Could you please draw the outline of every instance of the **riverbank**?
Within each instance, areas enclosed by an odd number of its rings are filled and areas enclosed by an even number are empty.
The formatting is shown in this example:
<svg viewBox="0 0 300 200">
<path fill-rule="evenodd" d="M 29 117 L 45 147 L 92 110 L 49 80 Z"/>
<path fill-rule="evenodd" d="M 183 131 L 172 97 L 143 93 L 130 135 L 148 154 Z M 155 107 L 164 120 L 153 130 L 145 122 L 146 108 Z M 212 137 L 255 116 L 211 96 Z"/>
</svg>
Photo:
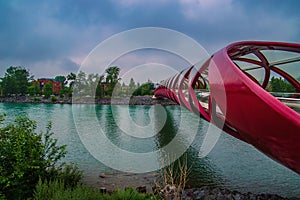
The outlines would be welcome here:
<svg viewBox="0 0 300 200">
<path fill-rule="evenodd" d="M 98 181 L 94 182 L 89 179 L 89 177 L 85 177 L 82 182 L 86 184 L 90 185 L 102 191 L 105 191 L 109 193 L 113 192 L 116 189 L 125 189 L 128 187 L 134 188 L 141 192 L 145 192 L 150 194 L 154 194 L 155 186 L 159 179 L 159 174 L 154 173 L 142 174 L 134 174 L 121 173 L 117 174 L 99 174 Z M 220 187 L 206 186 L 205 185 L 200 187 L 195 188 L 191 188 L 187 187 L 182 194 L 182 199 L 190 200 L 197 199 L 211 199 L 246 200 L 257 200 L 255 199 L 264 200 L 300 200 L 300 198 L 294 197 L 287 198 L 275 194 L 271 194 L 265 193 L 256 194 L 249 192 L 245 193 Z M 167 186 L 165 188 L 160 188 L 156 191 L 156 195 L 159 195 L 163 198 L 172 199 L 176 199 L 174 195 L 175 192 L 173 187 Z"/>
<path fill-rule="evenodd" d="M 109 105 L 154 105 L 159 104 L 164 106 L 171 105 L 178 105 L 173 102 L 167 99 L 160 99 L 152 98 L 152 96 L 140 96 L 130 97 L 110 98 L 108 97 L 95 99 L 91 97 L 73 98 L 65 98 L 53 97 L 46 99 L 42 97 L 38 97 L 18 96 L 15 96 L 11 97 L 0 97 L 0 103 L 30 103 L 34 104 L 38 103 L 53 104 L 88 104 Z"/>
</svg>

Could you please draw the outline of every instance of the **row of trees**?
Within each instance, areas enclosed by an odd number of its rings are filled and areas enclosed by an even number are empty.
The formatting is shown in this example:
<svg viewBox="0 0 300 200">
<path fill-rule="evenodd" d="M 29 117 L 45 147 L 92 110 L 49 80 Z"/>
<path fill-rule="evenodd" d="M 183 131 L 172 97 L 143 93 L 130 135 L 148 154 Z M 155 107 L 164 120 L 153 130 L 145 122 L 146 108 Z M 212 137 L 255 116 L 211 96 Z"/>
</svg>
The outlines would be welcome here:
<svg viewBox="0 0 300 200">
<path fill-rule="evenodd" d="M 78 73 L 76 81 L 74 85 L 73 91 L 75 95 L 80 97 L 85 96 L 96 96 L 96 98 L 107 96 L 117 96 L 122 97 L 126 96 L 153 95 L 154 91 L 154 84 L 150 81 L 141 85 L 138 82 L 137 85 L 132 77 L 128 85 L 125 85 L 125 83 L 121 84 L 120 82 L 121 78 L 119 76 L 120 69 L 116 66 L 112 66 L 114 67 L 109 67 L 106 71 L 106 76 L 97 74 L 87 74 L 81 71 Z"/>
<path fill-rule="evenodd" d="M 30 74 L 29 70 L 25 69 L 26 68 L 12 66 L 7 69 L 5 74 L 3 78 L 1 78 L 0 87 L 2 96 L 21 95 L 26 95 L 28 94 L 32 96 L 43 95 L 45 95 L 45 97 L 48 97 L 53 94 L 53 88 L 51 83 L 47 84 L 44 86 L 43 91 L 41 91 L 38 82 L 34 81 L 34 76 Z M 62 83 L 63 86 L 61 90 L 61 93 L 65 95 L 66 94 L 71 94 L 72 92 L 71 87 L 66 87 L 67 80 L 68 81 L 73 81 L 70 85 L 74 84 L 76 77 L 75 73 L 70 73 L 70 74 L 65 77 L 66 76 L 56 76 L 54 80 Z"/>
<path fill-rule="evenodd" d="M 107 68 L 104 75 L 96 74 L 92 73 L 87 75 L 85 72 L 81 71 L 77 74 L 71 73 L 66 76 L 59 75 L 55 77 L 54 81 L 61 82 L 62 86 L 59 95 L 62 97 L 69 97 L 73 94 L 80 97 L 84 96 L 99 97 L 110 96 L 114 95 L 119 96 L 144 95 L 149 95 L 153 94 L 154 89 L 154 85 L 150 82 L 140 85 L 135 83 L 132 77 L 128 86 L 123 83 L 121 86 L 120 81 L 121 80 L 119 76 L 120 68 L 116 66 L 111 67 Z M 5 75 L 1 80 L 0 87 L 2 96 L 19 95 L 26 95 L 35 96 L 44 95 L 45 98 L 49 98 L 53 93 L 53 87 L 51 82 L 49 82 L 43 86 L 42 91 L 38 82 L 34 80 L 34 76 L 26 69 L 21 67 L 17 67 L 11 66 L 6 71 Z"/>
</svg>

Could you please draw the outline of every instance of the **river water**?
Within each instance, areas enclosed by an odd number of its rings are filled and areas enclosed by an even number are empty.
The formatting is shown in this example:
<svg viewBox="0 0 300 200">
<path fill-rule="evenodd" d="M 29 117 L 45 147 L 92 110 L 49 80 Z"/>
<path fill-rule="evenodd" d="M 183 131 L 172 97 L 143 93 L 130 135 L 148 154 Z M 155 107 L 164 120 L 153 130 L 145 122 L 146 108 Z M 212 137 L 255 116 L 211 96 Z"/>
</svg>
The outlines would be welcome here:
<svg viewBox="0 0 300 200">
<path fill-rule="evenodd" d="M 243 192 L 264 193 L 273 193 L 288 197 L 300 197 L 300 176 L 294 172 L 275 162 L 251 146 L 215 129 L 209 130 L 210 125 L 185 109 L 178 106 L 119 106 L 95 105 L 26 104 L 0 103 L 0 113 L 6 113 L 6 123 L 12 122 L 16 116 L 27 115 L 38 122 L 38 130 L 44 131 L 48 121 L 52 121 L 54 132 L 59 144 L 67 144 L 68 153 L 64 161 L 76 163 L 84 172 L 85 176 L 100 182 L 99 174 L 125 174 L 120 171 L 128 171 L 137 174 L 144 172 L 157 173 L 157 168 L 162 165 L 161 160 L 171 160 L 164 158 L 175 152 L 179 155 L 184 151 L 191 169 L 191 173 L 189 177 L 189 186 L 194 187 L 205 185 L 213 185 Z M 213 137 L 215 145 L 210 145 L 212 148 L 205 157 L 199 155 L 206 133 L 210 134 L 212 130 L 220 133 L 219 137 Z M 118 181 L 122 182 L 122 176 L 118 176 Z"/>
</svg>

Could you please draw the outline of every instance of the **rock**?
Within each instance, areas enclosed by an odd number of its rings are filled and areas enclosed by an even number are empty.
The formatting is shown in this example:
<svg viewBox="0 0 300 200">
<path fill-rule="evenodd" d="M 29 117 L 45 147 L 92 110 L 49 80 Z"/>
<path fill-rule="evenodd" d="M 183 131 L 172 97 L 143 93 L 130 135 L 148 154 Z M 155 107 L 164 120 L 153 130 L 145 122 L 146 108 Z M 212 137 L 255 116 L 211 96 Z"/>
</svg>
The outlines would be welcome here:
<svg viewBox="0 0 300 200">
<path fill-rule="evenodd" d="M 140 186 L 136 188 L 137 191 L 141 193 L 146 193 L 147 192 L 146 187 L 145 185 L 141 186 Z"/>
<path fill-rule="evenodd" d="M 102 173 L 98 176 L 101 178 L 107 178 L 107 176 L 103 173 Z"/>
<path fill-rule="evenodd" d="M 158 177 L 160 175 L 158 173 L 154 173 L 153 172 L 152 177 Z"/>
<path fill-rule="evenodd" d="M 107 189 L 104 187 L 100 187 L 99 189 L 101 194 L 107 193 Z"/>
</svg>

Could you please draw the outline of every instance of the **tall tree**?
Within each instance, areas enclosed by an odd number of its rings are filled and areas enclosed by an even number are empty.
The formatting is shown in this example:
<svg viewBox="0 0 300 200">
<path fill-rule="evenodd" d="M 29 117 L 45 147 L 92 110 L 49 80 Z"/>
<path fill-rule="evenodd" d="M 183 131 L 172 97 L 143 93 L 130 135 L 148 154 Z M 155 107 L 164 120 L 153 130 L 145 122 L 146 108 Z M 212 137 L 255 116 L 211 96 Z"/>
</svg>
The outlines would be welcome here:
<svg viewBox="0 0 300 200">
<path fill-rule="evenodd" d="M 27 87 L 29 86 L 29 80 L 33 79 L 30 76 L 30 75 L 29 71 L 24 68 L 11 66 L 7 69 L 5 74 L 3 78 L 2 79 L 3 94 L 5 95 L 16 94 L 24 95 L 27 91 Z"/>
<path fill-rule="evenodd" d="M 61 82 L 63 86 L 66 84 L 66 77 L 61 75 L 57 76 L 56 76 L 54 80 L 57 82 Z"/>
<path fill-rule="evenodd" d="M 40 90 L 38 84 L 38 82 L 36 81 L 31 85 L 29 86 L 27 91 L 30 96 L 33 96 L 40 95 Z"/>
<path fill-rule="evenodd" d="M 76 79 L 76 74 L 75 74 L 71 72 L 71 73 L 67 75 L 67 80 L 70 81 L 71 81 L 69 85 L 69 88 L 73 88 L 74 83 Z"/>
<path fill-rule="evenodd" d="M 130 89 L 132 89 L 136 87 L 136 86 L 135 82 L 133 78 L 131 78 L 130 81 L 129 85 Z"/>
<path fill-rule="evenodd" d="M 101 82 L 104 80 L 104 76 L 103 75 L 95 74 L 91 73 L 93 74 L 88 74 L 87 80 L 86 83 L 87 81 L 87 86 L 86 90 L 88 95 L 93 96 L 97 96 L 97 88 L 100 83 L 101 86 Z"/>
<path fill-rule="evenodd" d="M 85 92 L 86 87 L 87 83 L 86 77 L 86 73 L 82 71 L 81 71 L 77 74 L 76 79 L 73 86 L 73 90 L 76 95 L 82 96 Z"/>
<path fill-rule="evenodd" d="M 49 98 L 53 93 L 53 89 L 52 84 L 53 83 L 49 82 L 44 86 L 43 91 L 43 93 L 45 98 Z"/>
<path fill-rule="evenodd" d="M 109 96 L 111 96 L 114 88 L 120 79 L 119 76 L 120 68 L 116 66 L 113 66 L 106 69 L 107 76 L 106 74 L 106 80 L 107 86 L 106 91 Z"/>
<path fill-rule="evenodd" d="M 129 87 L 129 91 L 126 92 L 130 95 L 132 95 L 133 94 L 136 88 L 136 84 L 133 78 L 130 79 Z"/>
</svg>

